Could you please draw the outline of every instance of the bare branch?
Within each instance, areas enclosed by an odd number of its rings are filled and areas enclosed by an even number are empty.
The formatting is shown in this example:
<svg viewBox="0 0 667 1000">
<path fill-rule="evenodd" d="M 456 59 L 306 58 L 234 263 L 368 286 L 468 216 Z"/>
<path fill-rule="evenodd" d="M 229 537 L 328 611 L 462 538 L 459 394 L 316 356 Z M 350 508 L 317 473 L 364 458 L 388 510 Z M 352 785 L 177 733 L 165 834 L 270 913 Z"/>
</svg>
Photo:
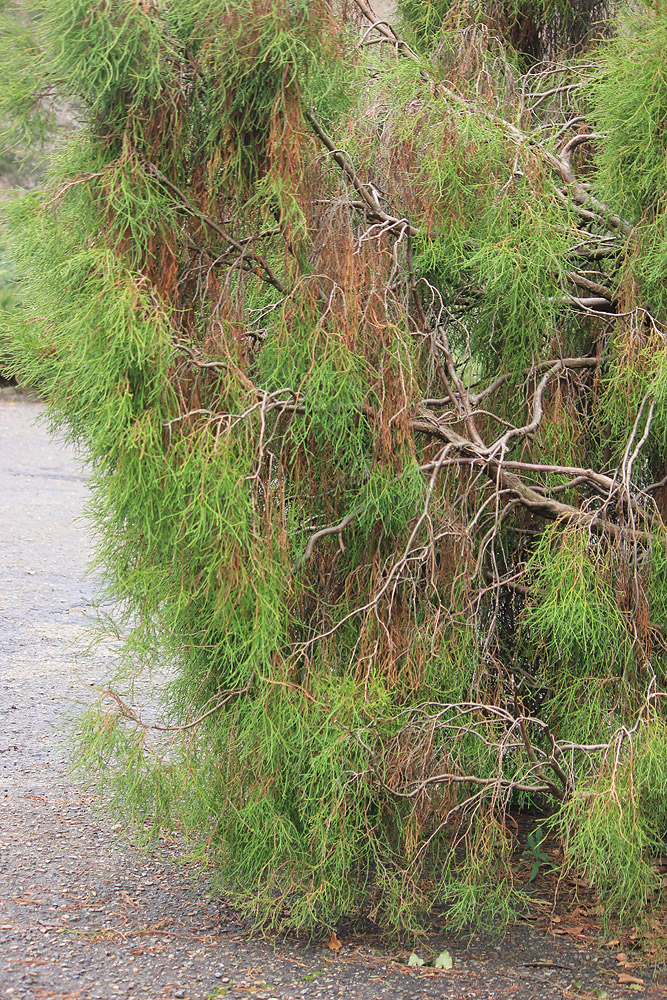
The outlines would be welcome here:
<svg viewBox="0 0 667 1000">
<path fill-rule="evenodd" d="M 185 194 L 152 164 L 144 161 L 143 166 L 145 172 L 160 182 L 178 198 L 180 206 L 190 214 L 199 219 L 237 252 L 241 261 L 252 261 L 255 266 L 254 271 L 282 294 L 286 293 L 286 287 L 263 256 L 258 254 L 234 238 L 222 224 L 212 219 L 193 206 Z"/>
<path fill-rule="evenodd" d="M 345 151 L 338 149 L 333 141 L 327 134 L 317 120 L 312 112 L 306 112 L 305 116 L 316 134 L 361 198 L 366 214 L 381 223 L 390 231 L 395 230 L 399 232 L 405 229 L 412 236 L 417 235 L 419 230 L 410 225 L 407 219 L 389 215 L 381 206 L 376 191 L 371 184 L 366 183 L 361 180 L 355 170 L 348 155 Z"/>
<path fill-rule="evenodd" d="M 295 569 L 301 568 L 312 556 L 316 542 L 323 538 L 336 534 L 340 540 L 344 530 L 353 520 L 364 512 L 365 506 L 361 505 L 351 512 L 337 524 L 320 529 L 312 534 L 309 539 L 306 548 L 304 552 L 295 565 Z"/>
</svg>

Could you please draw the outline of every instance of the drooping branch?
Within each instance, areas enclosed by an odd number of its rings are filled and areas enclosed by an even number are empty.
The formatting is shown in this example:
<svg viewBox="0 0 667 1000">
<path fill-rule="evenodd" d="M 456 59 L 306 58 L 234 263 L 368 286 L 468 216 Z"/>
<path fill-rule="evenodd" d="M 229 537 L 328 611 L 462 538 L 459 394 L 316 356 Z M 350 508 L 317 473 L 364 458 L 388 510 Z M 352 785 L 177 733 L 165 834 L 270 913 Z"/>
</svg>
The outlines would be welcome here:
<svg viewBox="0 0 667 1000">
<path fill-rule="evenodd" d="M 194 217 L 198 219 L 221 238 L 227 246 L 237 252 L 237 260 L 243 263 L 247 262 L 251 264 L 254 272 L 266 281 L 282 294 L 286 294 L 286 287 L 268 262 L 262 255 L 258 254 L 245 242 L 240 242 L 233 237 L 222 223 L 211 218 L 194 206 L 183 192 L 156 167 L 150 163 L 146 162 L 142 165 L 147 174 L 155 179 L 175 195 L 181 208 Z"/>
<path fill-rule="evenodd" d="M 323 538 L 336 534 L 339 538 L 339 542 L 342 549 L 342 535 L 346 527 L 348 527 L 356 517 L 361 516 L 365 510 L 363 505 L 353 510 L 337 524 L 322 528 L 314 532 L 309 538 L 305 550 L 295 565 L 295 569 L 299 569 L 312 557 L 316 543 Z"/>
<path fill-rule="evenodd" d="M 348 153 L 336 147 L 335 143 L 322 127 L 312 112 L 307 112 L 306 118 L 315 133 L 340 168 L 344 176 L 361 198 L 361 202 L 356 204 L 364 213 L 366 217 L 380 227 L 373 235 L 377 237 L 383 234 L 392 233 L 400 239 L 407 233 L 408 238 L 407 247 L 410 278 L 414 294 L 417 287 L 411 262 L 410 238 L 419 235 L 420 229 L 404 217 L 391 214 L 382 208 L 378 195 L 378 189 L 371 183 L 362 180 Z M 578 296 L 567 293 L 551 300 L 567 306 L 588 311 L 611 311 L 616 297 L 610 288 L 575 272 L 569 271 L 565 274 L 571 282 L 581 288 L 596 293 L 592 296 Z"/>
<path fill-rule="evenodd" d="M 338 148 L 322 127 L 312 112 L 306 112 L 305 117 L 322 143 L 361 199 L 365 213 L 369 218 L 381 224 L 385 232 L 394 231 L 397 235 L 406 230 L 412 237 L 420 231 L 410 224 L 407 219 L 390 215 L 381 206 L 376 188 L 371 184 L 361 180 L 348 154 L 344 151 Z"/>
<path fill-rule="evenodd" d="M 587 135 L 568 140 L 559 155 L 554 154 L 534 137 L 525 133 L 515 125 L 498 116 L 485 105 L 474 106 L 459 94 L 444 84 L 427 69 L 418 55 L 398 34 L 395 29 L 377 17 L 366 0 L 354 0 L 359 11 L 373 29 L 379 32 L 387 43 L 393 46 L 398 54 L 413 61 L 419 66 L 422 79 L 450 101 L 469 114 L 481 116 L 492 122 L 519 148 L 530 148 L 558 175 L 567 188 L 574 203 L 589 210 L 593 216 L 626 234 L 632 229 L 631 225 L 593 196 L 585 186 L 577 180 L 571 165 L 571 154 L 576 145 L 596 137 Z"/>
</svg>

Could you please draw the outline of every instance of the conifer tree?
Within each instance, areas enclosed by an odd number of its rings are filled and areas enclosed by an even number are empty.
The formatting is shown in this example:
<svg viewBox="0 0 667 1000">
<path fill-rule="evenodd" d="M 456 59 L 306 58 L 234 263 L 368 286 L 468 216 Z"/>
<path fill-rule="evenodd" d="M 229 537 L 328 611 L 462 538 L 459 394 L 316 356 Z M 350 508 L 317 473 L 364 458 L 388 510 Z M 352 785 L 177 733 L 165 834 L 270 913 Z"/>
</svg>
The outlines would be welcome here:
<svg viewBox="0 0 667 1000">
<path fill-rule="evenodd" d="M 666 825 L 667 421 L 665 158 L 667 10 L 635 1 L 598 31 L 556 32 L 582 14 L 562 4 L 531 5 L 540 45 L 521 42 L 526 8 L 480 3 L 401 0 L 395 27 L 363 0 L 28 0 L 2 4 L 0 115 L 7 143 L 37 146 L 52 134 L 55 110 L 67 103 L 79 126 L 58 141 L 42 188 L 12 201 L 5 223 L 22 298 L 8 337 L 15 373 L 45 395 L 50 420 L 81 446 L 90 463 L 92 517 L 124 670 L 81 723 L 78 753 L 134 821 L 179 825 L 218 868 L 222 885 L 259 923 L 312 929 L 361 915 L 399 933 L 421 926 L 434 902 L 445 906 L 452 924 L 510 919 L 523 902 L 514 813 L 537 810 L 563 847 L 564 866 L 590 877 L 610 915 L 632 918 L 660 900 L 661 884 L 650 859 L 662 849 Z M 151 684 L 160 688 L 161 716 L 150 715 Z"/>
</svg>

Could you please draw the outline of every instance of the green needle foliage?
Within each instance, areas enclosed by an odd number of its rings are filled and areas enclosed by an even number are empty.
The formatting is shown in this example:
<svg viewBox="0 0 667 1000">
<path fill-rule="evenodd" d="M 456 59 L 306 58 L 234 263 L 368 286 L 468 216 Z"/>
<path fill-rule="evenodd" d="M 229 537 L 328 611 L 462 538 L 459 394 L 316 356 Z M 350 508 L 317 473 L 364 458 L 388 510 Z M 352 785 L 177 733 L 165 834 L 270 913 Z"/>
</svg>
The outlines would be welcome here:
<svg viewBox="0 0 667 1000">
<path fill-rule="evenodd" d="M 2 256 L 0 256 L 0 331 L 5 329 L 5 340 L 7 337 L 7 329 L 11 324 L 11 312 L 14 308 L 16 304 L 16 300 L 14 284 L 8 271 L 3 264 Z M 8 364 L 8 360 L 3 354 L 2 349 L 0 349 L 0 385 L 5 384 L 4 371 Z"/>
<path fill-rule="evenodd" d="M 42 392 L 51 424 L 65 430 L 88 457 L 99 563 L 113 615 L 100 621 L 119 646 L 120 673 L 79 726 L 77 762 L 111 791 L 111 801 L 142 829 L 179 828 L 256 923 L 315 931 L 345 918 L 365 918 L 401 935 L 422 928 L 434 903 L 444 906 L 453 925 L 510 921 L 526 900 L 512 811 L 540 811 L 540 829 L 561 837 L 567 865 L 591 878 L 612 917 L 634 919 L 661 899 L 652 856 L 665 850 L 667 735 L 665 688 L 667 605 L 667 395 L 664 207 L 665 9 L 633 3 L 585 53 L 580 10 L 535 6 L 531 42 L 518 7 L 406 0 L 398 5 L 407 36 L 372 21 L 364 3 L 317 0 L 33 0 L 0 5 L 1 118 L 7 145 L 53 143 L 50 171 L 39 189 L 12 199 L 4 216 L 19 306 L 1 315 L 2 348 L 19 378 Z M 77 125 L 59 133 L 57 112 L 65 106 Z"/>
</svg>

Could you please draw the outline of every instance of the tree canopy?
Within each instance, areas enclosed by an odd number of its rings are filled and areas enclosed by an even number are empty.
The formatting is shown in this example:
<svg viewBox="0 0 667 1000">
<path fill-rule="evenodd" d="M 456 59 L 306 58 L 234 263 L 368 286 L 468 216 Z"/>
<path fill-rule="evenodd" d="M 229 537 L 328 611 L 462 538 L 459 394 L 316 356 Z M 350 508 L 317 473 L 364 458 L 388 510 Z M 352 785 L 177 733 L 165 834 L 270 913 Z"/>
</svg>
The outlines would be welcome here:
<svg viewBox="0 0 667 1000">
<path fill-rule="evenodd" d="M 217 866 L 223 887 L 261 923 L 311 929 L 361 914 L 398 933 L 422 926 L 430 906 L 442 904 L 454 925 L 509 919 L 526 897 L 516 875 L 514 813 L 533 809 L 562 843 L 565 865 L 590 877 L 611 917 L 633 918 L 660 901 L 661 883 L 651 858 L 663 850 L 667 816 L 665 687 L 667 604 L 667 416 L 665 164 L 667 13 L 663 3 L 633 2 L 609 18 L 603 4 L 399 0 L 395 27 L 363 0 L 28 0 L 2 3 L 0 119 L 8 146 L 29 152 L 53 134 L 59 108 L 70 107 L 78 125 L 58 136 L 43 186 L 11 201 L 4 223 L 22 304 L 1 322 L 15 373 L 45 396 L 51 421 L 82 446 L 92 471 L 90 507 L 125 672 L 81 723 L 79 753 L 136 821 L 179 825 Z M 157 722 L 140 708 L 152 683 L 161 688 L 162 715 Z"/>
</svg>

